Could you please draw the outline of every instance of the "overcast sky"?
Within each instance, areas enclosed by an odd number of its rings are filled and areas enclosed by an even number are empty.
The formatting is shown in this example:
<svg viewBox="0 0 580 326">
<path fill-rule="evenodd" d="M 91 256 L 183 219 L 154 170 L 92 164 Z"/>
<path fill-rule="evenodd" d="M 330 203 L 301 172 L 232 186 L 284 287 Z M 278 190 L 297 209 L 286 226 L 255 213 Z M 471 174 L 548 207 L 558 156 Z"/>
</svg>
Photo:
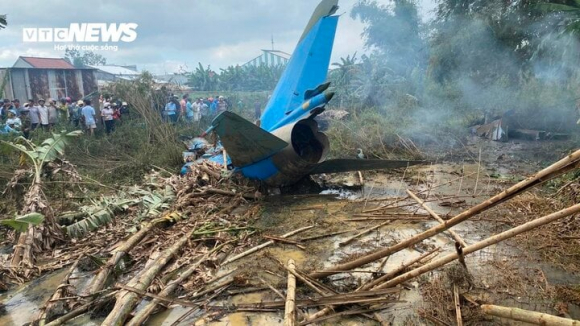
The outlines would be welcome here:
<svg viewBox="0 0 580 326">
<path fill-rule="evenodd" d="M 215 69 L 246 62 L 261 54 L 260 49 L 270 49 L 273 35 L 276 49 L 291 53 L 319 0 L 295 0 L 291 1 L 271 0 L 173 0 L 169 1 L 151 0 L 96 0 L 92 1 L 62 0 L 41 1 L 37 0 L 0 0 L 0 14 L 8 15 L 8 27 L 0 32 L 0 67 L 12 66 L 19 56 L 64 57 L 64 51 L 54 51 L 54 43 L 22 43 L 22 29 L 28 27 L 50 27 L 57 28 L 68 27 L 70 23 L 138 23 L 137 38 L 133 43 L 118 43 L 119 51 L 94 51 L 105 56 L 109 64 L 136 64 L 140 70 L 148 70 L 154 73 L 173 73 L 180 69 L 191 70 L 200 62 Z M 364 26 L 350 17 L 350 9 L 359 0 L 340 0 L 338 14 L 343 14 L 339 22 L 333 54 L 333 61 L 356 51 L 362 53 L 363 41 L 360 35 Z M 435 6 L 434 0 L 419 0 L 423 17 L 428 17 Z M 389 3 L 389 0 L 378 0 L 382 3 Z"/>
</svg>

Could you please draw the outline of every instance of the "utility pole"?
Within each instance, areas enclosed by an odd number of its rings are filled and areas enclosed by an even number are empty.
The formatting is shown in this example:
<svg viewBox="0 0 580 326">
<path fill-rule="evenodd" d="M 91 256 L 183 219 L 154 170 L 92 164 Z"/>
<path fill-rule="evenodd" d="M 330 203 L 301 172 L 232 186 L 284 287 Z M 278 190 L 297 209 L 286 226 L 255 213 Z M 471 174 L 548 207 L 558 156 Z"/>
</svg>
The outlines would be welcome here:
<svg viewBox="0 0 580 326">
<path fill-rule="evenodd" d="M 274 50 L 274 38 L 272 33 L 271 39 L 272 51 Z"/>
</svg>

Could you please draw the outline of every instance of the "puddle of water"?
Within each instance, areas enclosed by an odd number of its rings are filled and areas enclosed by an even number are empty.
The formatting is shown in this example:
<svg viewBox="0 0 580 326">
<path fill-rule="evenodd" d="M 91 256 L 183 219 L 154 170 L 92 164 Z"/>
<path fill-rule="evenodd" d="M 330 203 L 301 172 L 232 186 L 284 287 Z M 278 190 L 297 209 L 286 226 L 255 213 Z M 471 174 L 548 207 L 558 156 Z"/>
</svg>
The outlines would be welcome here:
<svg viewBox="0 0 580 326">
<path fill-rule="evenodd" d="M 39 309 L 54 292 L 67 272 L 66 269 L 52 274 L 49 274 L 29 283 L 22 285 L 15 290 L 4 293 L 0 295 L 0 299 L 3 306 L 2 312 L 0 314 L 0 325 L 10 325 L 19 326 L 30 322 L 38 313 Z"/>
</svg>

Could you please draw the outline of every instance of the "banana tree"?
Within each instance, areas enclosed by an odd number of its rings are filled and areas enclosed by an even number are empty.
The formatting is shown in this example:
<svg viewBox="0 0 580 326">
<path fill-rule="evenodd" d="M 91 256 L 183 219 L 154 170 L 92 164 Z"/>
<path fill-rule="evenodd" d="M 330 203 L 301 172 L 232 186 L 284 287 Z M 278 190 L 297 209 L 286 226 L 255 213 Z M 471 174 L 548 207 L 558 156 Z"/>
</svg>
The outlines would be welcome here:
<svg viewBox="0 0 580 326">
<path fill-rule="evenodd" d="M 80 130 L 67 133 L 53 133 L 52 137 L 45 139 L 39 146 L 24 137 L 17 137 L 13 142 L 5 141 L 0 141 L 1 146 L 14 150 L 20 154 L 21 165 L 28 168 L 27 170 L 32 179 L 29 187 L 23 197 L 23 207 L 21 212 L 22 216 L 31 213 L 42 212 L 46 218 L 44 224 L 29 228 L 19 234 L 18 244 L 15 247 L 12 259 L 12 266 L 19 266 L 22 261 L 31 268 L 33 265 L 32 247 L 39 245 L 34 241 L 42 240 L 42 247 L 48 247 L 52 242 L 50 238 L 41 237 L 44 230 L 50 234 L 55 235 L 61 232 L 52 215 L 48 209 L 48 204 L 45 196 L 42 190 L 42 181 L 43 172 L 47 165 L 55 161 L 63 156 L 65 148 L 72 138 L 80 136 L 82 133 Z M 15 174 L 21 175 L 21 170 L 17 170 Z M 17 175 L 13 183 L 17 184 Z"/>
</svg>

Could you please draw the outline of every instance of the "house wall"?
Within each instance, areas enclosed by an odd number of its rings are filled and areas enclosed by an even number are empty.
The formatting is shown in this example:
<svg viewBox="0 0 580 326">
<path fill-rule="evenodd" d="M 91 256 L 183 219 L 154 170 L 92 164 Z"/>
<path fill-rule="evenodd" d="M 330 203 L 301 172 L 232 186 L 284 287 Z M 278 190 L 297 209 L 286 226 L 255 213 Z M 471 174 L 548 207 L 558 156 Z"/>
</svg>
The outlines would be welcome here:
<svg viewBox="0 0 580 326">
<path fill-rule="evenodd" d="M 16 68 L 8 68 L 4 71 L 9 71 L 10 77 L 10 85 L 4 87 L 5 93 L 5 97 L 12 99 L 17 98 L 24 102 L 30 98 L 37 100 L 40 98 L 48 98 L 59 99 L 67 96 L 74 100 L 78 100 L 98 90 L 97 83 L 94 70 L 86 69 L 38 69 Z M 0 84 L 2 76 L 0 71 Z"/>
</svg>

